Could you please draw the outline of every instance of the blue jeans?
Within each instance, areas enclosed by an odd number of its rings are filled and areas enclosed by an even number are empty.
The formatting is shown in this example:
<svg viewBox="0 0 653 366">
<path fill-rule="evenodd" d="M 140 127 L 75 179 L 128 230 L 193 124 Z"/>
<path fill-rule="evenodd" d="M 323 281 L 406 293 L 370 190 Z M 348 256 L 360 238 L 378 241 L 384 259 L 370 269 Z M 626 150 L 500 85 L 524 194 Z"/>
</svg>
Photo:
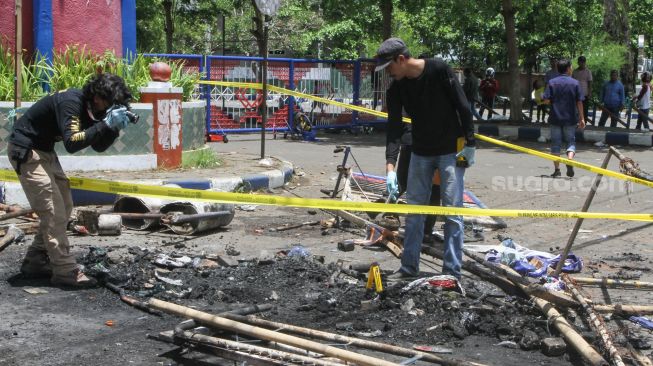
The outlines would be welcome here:
<svg viewBox="0 0 653 366">
<path fill-rule="evenodd" d="M 559 155 L 561 151 L 562 139 L 564 138 L 568 145 L 566 151 L 567 152 L 576 152 L 575 139 L 575 134 L 577 127 L 576 125 L 568 125 L 562 126 L 550 124 L 551 146 L 551 153 L 554 155 Z"/>
<path fill-rule="evenodd" d="M 470 103 L 470 109 L 473 116 L 477 118 L 478 121 L 483 120 L 483 119 L 475 107 L 475 101 L 473 100 L 468 102 Z"/>
<path fill-rule="evenodd" d="M 412 153 L 408 176 L 407 199 L 408 204 L 421 205 L 428 205 L 430 197 L 433 177 L 436 168 L 440 168 L 441 186 L 440 193 L 442 206 L 449 206 L 462 207 L 464 186 L 464 168 L 456 167 L 456 161 L 455 154 L 435 156 L 422 156 Z M 444 227 L 444 256 L 443 273 L 461 277 L 462 252 L 464 235 L 463 216 L 446 216 Z M 425 215 L 409 214 L 406 219 L 405 238 L 400 271 L 412 275 L 419 275 L 419 261 L 424 232 Z"/>
</svg>

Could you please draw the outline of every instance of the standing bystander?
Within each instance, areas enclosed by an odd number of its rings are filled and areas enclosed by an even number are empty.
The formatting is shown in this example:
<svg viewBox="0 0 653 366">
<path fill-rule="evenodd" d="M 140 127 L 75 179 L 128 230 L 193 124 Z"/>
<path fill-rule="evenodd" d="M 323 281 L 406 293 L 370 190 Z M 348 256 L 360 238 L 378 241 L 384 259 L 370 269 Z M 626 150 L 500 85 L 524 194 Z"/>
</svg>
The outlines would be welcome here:
<svg viewBox="0 0 653 366">
<path fill-rule="evenodd" d="M 564 59 L 560 59 L 557 63 L 557 69 L 559 76 L 551 79 L 547 85 L 543 97 L 546 102 L 551 104 L 549 119 L 551 139 L 552 143 L 551 148 L 551 153 L 556 156 L 560 155 L 562 142 L 563 138 L 567 143 L 567 147 L 566 151 L 568 160 L 574 159 L 576 149 L 575 142 L 575 134 L 577 127 L 583 129 L 585 125 L 582 102 L 583 98 L 583 94 L 578 81 L 571 77 L 571 61 Z M 559 161 L 554 162 L 554 172 L 551 176 L 555 178 L 561 176 L 559 165 Z M 569 178 L 574 176 L 574 167 L 568 164 L 566 174 Z"/>
<path fill-rule="evenodd" d="M 618 74 L 617 70 L 611 70 L 610 75 L 610 80 L 605 82 L 601 90 L 601 97 L 600 99 L 604 109 L 602 112 L 599 122 L 599 127 L 604 127 L 608 117 L 612 118 L 611 119 L 610 127 L 615 128 L 617 125 L 620 111 L 624 108 L 625 99 L 624 86 L 618 79 Z"/>
<path fill-rule="evenodd" d="M 479 113 L 481 120 L 485 109 L 488 108 L 488 120 L 492 118 L 493 111 L 495 99 L 499 89 L 499 82 L 495 78 L 495 70 L 491 67 L 487 69 L 485 78 L 481 81 L 480 85 L 480 89 L 482 98 L 482 104 Z"/>
<path fill-rule="evenodd" d="M 545 73 L 544 86 L 546 87 L 550 80 L 560 75 L 558 71 L 557 70 L 557 59 L 553 57 L 549 57 L 550 65 L 550 69 Z"/>
<path fill-rule="evenodd" d="M 541 80 L 536 79 L 533 84 L 532 98 L 536 105 L 536 123 L 539 123 L 541 117 L 541 120 L 544 124 L 546 117 L 546 104 L 543 98 L 543 96 L 545 89 Z"/>
<path fill-rule="evenodd" d="M 577 60 L 578 64 L 578 69 L 573 70 L 572 77 L 578 81 L 584 96 L 583 105 L 583 114 L 587 120 L 588 116 L 589 104 L 591 100 L 592 92 L 592 82 L 593 80 L 591 70 L 588 69 L 586 65 L 586 60 L 585 56 L 579 56 Z"/>
<path fill-rule="evenodd" d="M 650 73 L 644 72 L 641 76 L 641 81 L 642 81 L 640 93 L 634 98 L 633 102 L 636 103 L 638 111 L 638 118 L 636 127 L 637 131 L 641 129 L 642 125 L 644 126 L 644 131 L 649 131 L 648 116 L 650 107 L 651 89 L 650 83 L 651 79 Z"/>
<path fill-rule="evenodd" d="M 441 199 L 443 205 L 461 207 L 463 200 L 465 163 L 468 167 L 474 164 L 475 142 L 471 112 L 463 91 L 451 68 L 439 58 L 425 60 L 412 58 L 406 44 L 400 38 L 389 38 L 382 43 L 377 52 L 377 70 L 386 69 L 393 80 L 387 92 L 388 116 L 387 150 L 399 144 L 404 130 L 402 124 L 402 107 L 412 119 L 412 153 L 408 175 L 407 200 L 409 204 L 424 205 L 429 203 L 434 173 L 439 168 L 441 180 Z M 404 246 L 400 269 L 389 277 L 390 281 L 419 275 L 419 264 L 425 219 L 423 215 L 409 214 L 406 219 Z M 444 233 L 444 257 L 443 272 L 461 278 L 461 270 L 463 239 L 463 221 L 460 215 L 445 216 Z M 457 155 L 458 138 L 464 138 L 466 144 Z M 462 158 L 462 162 L 457 162 L 457 158 Z"/>
<path fill-rule="evenodd" d="M 482 118 L 478 112 L 475 107 L 476 101 L 478 99 L 479 81 L 470 68 L 465 68 L 463 72 L 465 77 L 463 88 L 466 97 L 470 105 L 470 110 L 474 117 L 475 117 L 479 120 L 482 120 Z"/>
</svg>

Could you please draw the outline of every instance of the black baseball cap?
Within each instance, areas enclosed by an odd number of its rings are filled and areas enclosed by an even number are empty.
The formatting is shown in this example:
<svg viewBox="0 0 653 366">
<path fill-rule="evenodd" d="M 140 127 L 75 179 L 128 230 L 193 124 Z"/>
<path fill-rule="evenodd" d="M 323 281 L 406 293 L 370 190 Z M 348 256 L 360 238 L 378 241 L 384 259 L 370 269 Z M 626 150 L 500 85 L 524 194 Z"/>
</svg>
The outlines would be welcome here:
<svg viewBox="0 0 653 366">
<path fill-rule="evenodd" d="M 380 71 L 387 67 L 393 59 L 397 56 L 401 54 L 408 54 L 408 49 L 404 41 L 399 38 L 394 38 L 394 37 L 386 40 L 381 44 L 379 48 L 375 57 L 377 64 L 375 71 Z"/>
</svg>

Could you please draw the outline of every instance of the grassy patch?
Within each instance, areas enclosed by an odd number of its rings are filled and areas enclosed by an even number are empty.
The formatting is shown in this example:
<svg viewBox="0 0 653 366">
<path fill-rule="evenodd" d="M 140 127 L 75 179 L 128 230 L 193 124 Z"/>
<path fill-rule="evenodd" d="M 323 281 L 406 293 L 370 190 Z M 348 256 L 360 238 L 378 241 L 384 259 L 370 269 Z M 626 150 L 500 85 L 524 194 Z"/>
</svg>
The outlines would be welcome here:
<svg viewBox="0 0 653 366">
<path fill-rule="evenodd" d="M 212 168 L 217 167 L 222 165 L 221 159 L 217 156 L 216 152 L 209 148 L 204 148 L 202 149 L 184 152 L 182 154 L 182 168 Z"/>
</svg>

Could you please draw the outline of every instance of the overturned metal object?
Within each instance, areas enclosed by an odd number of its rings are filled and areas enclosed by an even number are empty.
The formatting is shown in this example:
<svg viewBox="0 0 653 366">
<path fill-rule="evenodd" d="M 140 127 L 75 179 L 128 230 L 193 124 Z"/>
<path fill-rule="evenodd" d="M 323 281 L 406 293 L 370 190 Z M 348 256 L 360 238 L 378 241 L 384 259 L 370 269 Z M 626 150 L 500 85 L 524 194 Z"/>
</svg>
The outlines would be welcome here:
<svg viewBox="0 0 653 366">
<path fill-rule="evenodd" d="M 177 234 L 184 235 L 189 235 L 229 225 L 233 218 L 235 213 L 235 206 L 232 204 L 200 202 L 172 202 L 161 206 L 160 212 L 165 215 L 161 220 L 164 225 L 168 227 Z"/>
<path fill-rule="evenodd" d="M 157 227 L 160 225 L 160 220 L 159 209 L 165 204 L 171 202 L 155 198 L 143 197 L 120 196 L 116 201 L 113 208 L 114 212 L 121 213 L 148 214 L 155 214 L 153 215 L 142 215 L 130 217 L 126 215 L 122 215 L 122 224 L 127 228 L 134 230 L 145 230 Z"/>
</svg>

